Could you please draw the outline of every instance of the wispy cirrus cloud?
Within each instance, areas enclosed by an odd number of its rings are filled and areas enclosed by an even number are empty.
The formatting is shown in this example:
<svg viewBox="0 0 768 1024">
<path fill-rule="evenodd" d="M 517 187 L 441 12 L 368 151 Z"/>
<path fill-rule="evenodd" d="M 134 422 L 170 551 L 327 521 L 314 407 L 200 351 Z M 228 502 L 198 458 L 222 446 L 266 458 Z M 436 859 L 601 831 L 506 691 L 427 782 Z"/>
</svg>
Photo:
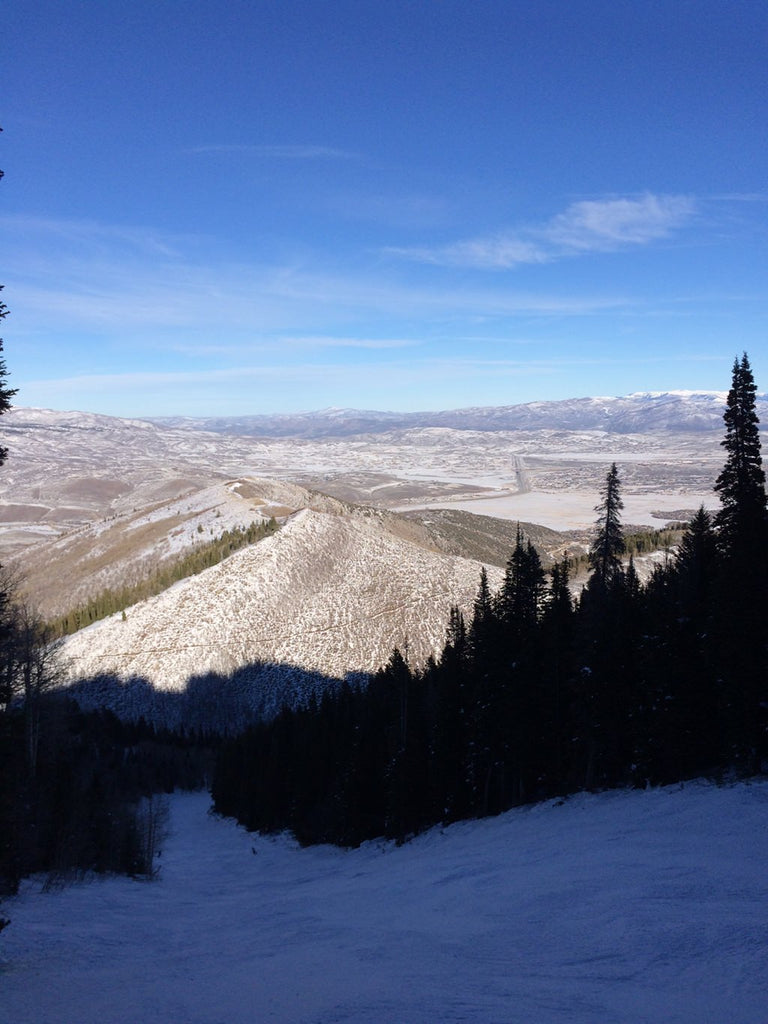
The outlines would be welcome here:
<svg viewBox="0 0 768 1024">
<path fill-rule="evenodd" d="M 34 377 L 24 380 L 24 392 L 34 396 L 33 404 L 72 395 L 118 396 L 134 393 L 148 396 L 155 392 L 167 399 L 176 394 L 187 395 L 199 389 L 201 394 L 214 397 L 233 410 L 242 396 L 244 410 L 253 402 L 253 385 L 270 387 L 270 396 L 259 395 L 266 408 L 272 404 L 270 398 L 289 394 L 292 387 L 300 384 L 308 387 L 309 402 L 304 408 L 319 408 L 311 404 L 314 386 L 330 384 L 344 388 L 365 386 L 368 390 L 385 389 L 391 402 L 403 387 L 416 384 L 426 392 L 431 381 L 450 382 L 465 385 L 472 381 L 513 380 L 522 377 L 560 374 L 592 368 L 652 365 L 669 362 L 669 353 L 660 354 L 634 356 L 630 358 L 556 356 L 544 359 L 445 357 L 437 355 L 353 365 L 328 362 L 270 363 L 243 363 L 232 367 L 157 371 L 151 370 L 76 374 L 54 378 Z M 719 357 L 698 353 L 671 358 L 686 364 L 718 361 Z"/>
<path fill-rule="evenodd" d="M 233 357 L 243 353 L 252 354 L 256 351 L 262 352 L 316 351 L 342 349 L 354 349 L 368 351 L 382 351 L 416 347 L 424 343 L 417 339 L 395 338 L 371 338 L 317 335 L 313 336 L 296 336 L 274 335 L 251 339 L 247 344 L 226 344 L 210 343 L 202 344 L 182 342 L 171 345 L 173 350 L 189 356 L 224 356 Z"/>
<path fill-rule="evenodd" d="M 695 211 L 695 204 L 689 196 L 657 196 L 648 194 L 639 199 L 620 198 L 603 200 L 586 200 L 572 204 L 568 210 L 552 219 L 542 232 L 544 239 L 554 247 L 564 252 L 595 251 L 607 251 L 627 245 L 642 245 L 666 237 L 689 220 Z"/>
<path fill-rule="evenodd" d="M 175 386 L 192 387 L 197 385 L 205 387 L 217 382 L 232 385 L 243 385 L 250 381 L 303 381 L 309 383 L 330 378 L 335 379 L 342 377 L 351 382 L 360 379 L 361 373 L 383 375 L 393 383 L 406 380 L 421 381 L 435 373 L 460 380 L 470 376 L 508 372 L 513 374 L 536 372 L 551 365 L 545 361 L 530 363 L 517 360 L 491 359 L 456 359 L 424 358 L 367 365 L 362 371 L 358 366 L 321 363 L 239 365 L 234 367 L 168 371 L 129 371 L 110 373 L 85 373 L 52 379 L 42 377 L 25 381 L 25 387 L 41 392 L 55 393 L 78 390 L 92 391 L 165 388 Z"/>
<path fill-rule="evenodd" d="M 543 224 L 526 226 L 487 237 L 472 239 L 435 247 L 391 247 L 385 250 L 389 254 L 426 263 L 493 269 L 508 269 L 519 265 L 551 262 L 562 258 L 594 252 L 610 252 L 633 246 L 640 246 L 669 237 L 674 231 L 689 222 L 696 212 L 696 203 L 688 196 L 647 194 L 640 197 L 625 197 L 578 201 Z"/>
<path fill-rule="evenodd" d="M 269 159 L 292 160 L 352 160 L 361 158 L 358 153 L 335 147 L 310 144 L 235 144 L 221 143 L 219 144 L 205 144 L 187 148 L 185 152 L 192 154 L 221 153 L 241 153 Z"/>
<path fill-rule="evenodd" d="M 372 338 L 316 335 L 306 336 L 280 337 L 274 340 L 281 345 L 305 348 L 347 348 L 376 350 L 381 349 L 394 349 L 408 347 L 418 344 L 414 339 L 394 338 Z"/>
<path fill-rule="evenodd" d="M 0 217 L 0 229 L 8 236 L 15 236 L 17 243 L 17 253 L 25 247 L 37 251 L 48 252 L 53 245 L 89 253 L 92 259 L 104 253 L 114 254 L 117 250 L 124 255 L 143 258 L 152 257 L 178 257 L 196 236 L 179 234 L 173 235 L 146 226 L 111 224 L 87 219 L 55 218 L 30 215 L 9 215 Z"/>
<path fill-rule="evenodd" d="M 433 248 L 425 247 L 389 247 L 384 251 L 389 254 L 420 262 L 442 265 L 466 266 L 487 269 L 505 269 L 524 264 L 544 263 L 548 260 L 547 253 L 538 243 L 509 235 L 501 235 L 493 237 L 474 239 Z"/>
<path fill-rule="evenodd" d="M 13 225 L 15 268 L 5 277 L 14 294 L 14 322 L 18 329 L 43 334 L 61 325 L 118 339 L 151 331 L 154 345 L 179 333 L 190 346 L 201 340 L 201 335 L 239 346 L 244 335 L 254 342 L 297 348 L 380 349 L 406 347 L 415 319 L 426 324 L 482 317 L 589 315 L 634 305 L 632 297 L 609 292 L 591 293 L 533 292 L 494 286 L 455 288 L 382 274 L 379 267 L 354 266 L 329 271 L 315 263 L 275 264 L 267 261 L 237 262 L 211 255 L 201 239 L 168 236 L 145 229 L 76 222 L 23 218 Z M 380 337 L 367 321 L 386 325 Z M 10 228 L 9 220 L 0 220 L 0 227 Z"/>
</svg>

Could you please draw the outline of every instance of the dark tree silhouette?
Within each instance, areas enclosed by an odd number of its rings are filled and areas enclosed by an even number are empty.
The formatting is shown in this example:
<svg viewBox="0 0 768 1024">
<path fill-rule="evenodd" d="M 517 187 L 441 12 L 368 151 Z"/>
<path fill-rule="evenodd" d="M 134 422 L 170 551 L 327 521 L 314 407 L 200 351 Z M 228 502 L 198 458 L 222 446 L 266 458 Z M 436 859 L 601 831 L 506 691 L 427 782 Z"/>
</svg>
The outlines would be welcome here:
<svg viewBox="0 0 768 1024">
<path fill-rule="evenodd" d="M 756 387 L 746 352 L 740 360 L 734 360 L 731 387 L 724 416 L 726 434 L 721 444 L 727 453 L 726 462 L 715 484 L 715 490 L 719 493 L 722 504 L 715 521 L 721 545 L 732 557 L 753 559 L 765 545 L 767 530 L 765 476 L 762 465 L 758 418 L 755 409 Z"/>
<path fill-rule="evenodd" d="M 499 617 L 506 627 L 510 628 L 513 634 L 519 637 L 530 631 L 538 621 L 544 600 L 546 579 L 539 556 L 530 541 L 525 542 L 521 528 L 518 524 L 515 546 L 507 563 L 504 581 L 499 595 L 498 604 Z"/>
<path fill-rule="evenodd" d="M 620 514 L 624 506 L 620 494 L 620 484 L 616 464 L 613 463 L 607 475 L 604 487 L 601 493 L 603 499 L 594 509 L 599 514 L 596 523 L 597 532 L 589 553 L 589 564 L 593 574 L 592 579 L 603 587 L 610 586 L 622 573 L 622 557 L 625 547 L 621 524 Z"/>
<path fill-rule="evenodd" d="M 768 748 L 767 701 L 766 675 L 768 671 L 765 625 L 768 612 L 768 516 L 766 509 L 765 474 L 762 467 L 759 422 L 755 409 L 756 387 L 748 359 L 745 352 L 740 360 L 736 359 L 724 419 L 726 431 L 722 444 L 727 453 L 726 462 L 715 484 L 723 505 L 715 518 L 720 559 L 715 615 L 723 712 L 732 757 L 757 770 Z"/>
<path fill-rule="evenodd" d="M 675 557 L 677 613 L 687 621 L 692 619 L 705 626 L 705 617 L 712 598 L 717 560 L 717 539 L 713 528 L 712 517 L 702 505 L 691 520 L 682 538 Z"/>
</svg>

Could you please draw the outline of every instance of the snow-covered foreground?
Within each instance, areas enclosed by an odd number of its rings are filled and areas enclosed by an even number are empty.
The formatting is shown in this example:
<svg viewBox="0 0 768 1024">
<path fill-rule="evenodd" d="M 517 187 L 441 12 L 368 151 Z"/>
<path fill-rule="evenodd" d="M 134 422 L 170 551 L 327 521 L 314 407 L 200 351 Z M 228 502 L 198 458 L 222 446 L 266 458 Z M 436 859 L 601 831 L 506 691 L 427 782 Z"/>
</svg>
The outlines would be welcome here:
<svg viewBox="0 0 768 1024">
<path fill-rule="evenodd" d="M 163 849 L 161 877 L 152 884 L 112 878 L 43 895 L 38 879 L 2 909 L 13 921 L 0 940 L 0 1020 L 5 1024 L 152 1024 L 227 1024 L 365 1022 L 380 1024 L 448 1024 L 452 1022 L 567 1024 L 764 1024 L 768 1019 L 768 780 L 722 788 L 698 783 L 660 791 L 609 793 L 517 810 L 495 819 L 436 829 L 401 848 L 375 842 L 349 852 L 326 847 L 300 850 L 288 838 L 255 838 L 230 822 L 208 816 L 205 794 L 176 796 L 172 801 L 171 836 Z"/>
</svg>

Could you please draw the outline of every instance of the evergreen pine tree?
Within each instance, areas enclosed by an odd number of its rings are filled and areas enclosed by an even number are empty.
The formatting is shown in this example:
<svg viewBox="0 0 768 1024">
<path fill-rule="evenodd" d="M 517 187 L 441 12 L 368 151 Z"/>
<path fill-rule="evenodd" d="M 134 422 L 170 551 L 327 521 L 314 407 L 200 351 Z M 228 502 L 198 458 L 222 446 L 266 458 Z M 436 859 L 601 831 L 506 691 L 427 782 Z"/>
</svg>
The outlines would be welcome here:
<svg viewBox="0 0 768 1024">
<path fill-rule="evenodd" d="M 560 621 L 568 618 L 573 610 L 573 601 L 570 590 L 570 569 L 567 551 L 560 562 L 555 561 L 550 571 L 550 584 L 548 597 L 547 618 Z"/>
<path fill-rule="evenodd" d="M 498 610 L 501 621 L 511 628 L 514 635 L 518 637 L 525 635 L 537 624 L 544 599 L 546 578 L 538 554 L 530 541 L 524 542 L 522 530 L 518 524 L 515 546 L 507 563 L 504 580 L 498 598 Z"/>
<path fill-rule="evenodd" d="M 652 655 L 652 672 L 656 687 L 650 733 L 654 757 L 648 771 L 654 781 L 665 781 L 709 771 L 728 757 L 723 740 L 723 709 L 721 705 L 721 678 L 718 670 L 721 646 L 714 627 L 716 588 L 719 566 L 716 537 L 710 515 L 702 505 L 688 524 L 672 563 L 655 573 L 646 590 L 649 644 Z"/>
<path fill-rule="evenodd" d="M 620 484 L 616 464 L 613 463 L 607 475 L 600 504 L 595 507 L 595 511 L 599 513 L 596 523 L 597 532 L 589 553 L 589 564 L 592 572 L 591 583 L 596 583 L 602 588 L 610 587 L 622 573 L 622 557 L 625 547 L 620 518 L 624 505 L 620 495 Z"/>
<path fill-rule="evenodd" d="M 673 578 L 676 584 L 677 614 L 687 619 L 694 619 L 699 628 L 706 628 L 706 618 L 709 613 L 717 562 L 717 539 L 713 528 L 712 517 L 702 505 L 690 521 L 687 530 L 683 535 L 675 556 Z"/>
<path fill-rule="evenodd" d="M 462 614 L 457 607 L 452 607 L 444 646 L 440 661 L 425 672 L 425 685 L 429 691 L 433 710 L 432 714 L 431 759 L 432 801 L 436 820 L 455 820 L 471 814 L 472 796 L 475 787 L 472 764 L 474 718 L 473 714 L 477 694 L 469 664 L 467 632 Z"/>
<path fill-rule="evenodd" d="M 577 696 L 581 755 L 585 758 L 584 783 L 589 789 L 596 784 L 612 784 L 626 776 L 631 759 L 629 736 L 630 705 L 635 695 L 636 677 L 638 581 L 633 567 L 626 574 L 621 563 L 625 548 L 620 518 L 623 505 L 617 468 L 614 462 L 607 474 L 601 501 L 597 506 L 596 535 L 589 553 L 589 562 L 592 573 L 579 605 L 578 638 L 578 655 L 581 665 Z"/>
<path fill-rule="evenodd" d="M 570 738 L 567 719 L 569 700 L 568 690 L 573 664 L 574 603 L 570 589 L 570 567 L 567 551 L 560 562 L 556 561 L 551 568 L 548 598 L 542 621 L 542 637 L 540 647 L 539 671 L 542 682 L 544 710 L 544 728 L 542 732 L 541 768 L 540 775 L 550 792 L 558 792 L 564 783 L 565 761 Z"/>
<path fill-rule="evenodd" d="M 497 622 L 494 610 L 494 604 L 489 585 L 486 569 L 484 565 L 481 570 L 480 581 L 477 595 L 474 602 L 473 611 L 473 618 L 470 626 L 468 639 L 470 651 L 474 660 L 487 660 L 490 656 L 495 635 Z"/>
<path fill-rule="evenodd" d="M 464 689 L 467 696 L 471 692 L 474 699 L 485 699 L 494 688 L 501 668 L 503 648 L 503 635 L 496 608 L 496 601 L 490 591 L 486 568 L 482 567 L 480 583 L 474 604 L 472 620 L 467 635 L 467 657 L 466 671 L 473 681 L 472 685 L 465 683 Z"/>
<path fill-rule="evenodd" d="M 768 519 L 766 512 L 765 474 L 762 467 L 759 422 L 755 409 L 756 386 L 746 353 L 734 362 L 731 387 L 724 416 L 726 434 L 721 444 L 727 453 L 726 462 L 715 484 L 715 490 L 719 493 L 722 507 L 715 518 L 721 548 L 726 553 L 739 559 L 752 560 L 764 551 L 768 533 Z"/>
<path fill-rule="evenodd" d="M 539 621 L 546 598 L 546 575 L 543 569 L 540 557 L 532 543 L 529 539 L 526 546 L 525 564 L 525 590 L 523 603 L 525 620 L 529 625 L 534 625 Z"/>
<path fill-rule="evenodd" d="M 768 657 L 764 627 L 768 616 L 768 514 L 766 510 L 765 475 L 762 466 L 758 419 L 755 409 L 756 387 L 748 359 L 745 352 L 741 360 L 735 360 L 724 420 L 726 431 L 722 444 L 728 455 L 715 485 L 723 506 L 715 517 L 721 560 L 716 588 L 715 621 L 717 629 L 721 698 L 731 757 L 751 770 L 759 770 L 761 757 L 768 751 L 768 726 L 766 722 Z"/>
</svg>

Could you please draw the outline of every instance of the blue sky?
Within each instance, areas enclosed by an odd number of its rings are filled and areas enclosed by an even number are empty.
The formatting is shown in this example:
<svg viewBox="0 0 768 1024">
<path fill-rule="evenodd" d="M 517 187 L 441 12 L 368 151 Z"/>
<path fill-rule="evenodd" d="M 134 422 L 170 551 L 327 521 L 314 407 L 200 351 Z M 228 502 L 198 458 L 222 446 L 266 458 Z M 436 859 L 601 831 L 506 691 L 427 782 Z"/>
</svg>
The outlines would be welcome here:
<svg viewBox="0 0 768 1024">
<path fill-rule="evenodd" d="M 761 0 L 507 0 L 217 0 L 131 0 L 19 0 L 4 20 L 0 120 L 0 279 L 11 315 L 4 321 L 5 354 L 19 404 L 130 415 L 263 413 L 337 406 L 401 410 L 451 408 L 646 390 L 727 389 L 734 355 L 748 350 L 760 389 L 768 391 L 768 6 Z"/>
</svg>

